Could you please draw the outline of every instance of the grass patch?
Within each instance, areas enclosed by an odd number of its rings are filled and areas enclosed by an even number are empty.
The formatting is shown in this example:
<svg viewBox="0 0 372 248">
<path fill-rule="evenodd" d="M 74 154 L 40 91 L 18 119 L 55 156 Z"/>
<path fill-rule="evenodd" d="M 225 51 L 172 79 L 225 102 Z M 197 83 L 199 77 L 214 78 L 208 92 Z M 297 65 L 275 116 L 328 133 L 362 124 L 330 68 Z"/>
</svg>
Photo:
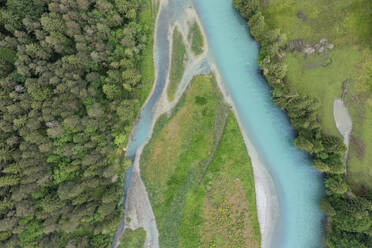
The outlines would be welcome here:
<svg viewBox="0 0 372 248">
<path fill-rule="evenodd" d="M 190 41 L 192 51 L 195 55 L 199 55 L 203 53 L 204 45 L 204 39 L 200 28 L 197 22 L 196 21 L 191 25 L 188 37 L 189 43 Z"/>
<path fill-rule="evenodd" d="M 141 159 L 141 175 L 147 188 L 158 226 L 160 244 L 161 248 L 188 247 L 214 247 L 209 245 L 214 239 L 209 238 L 210 230 L 202 223 L 212 221 L 218 226 L 214 231 L 217 236 L 222 234 L 221 230 L 234 227 L 229 234 L 229 244 L 234 245 L 244 239 L 249 240 L 250 244 L 259 244 L 259 231 L 256 212 L 253 178 L 248 156 L 237 125 L 231 113 L 228 118 L 228 109 L 213 77 L 196 76 L 191 83 L 170 117 L 163 115 L 156 124 L 152 138 L 144 150 Z M 239 214 L 228 217 L 229 213 L 220 213 L 221 218 L 229 219 L 226 223 L 220 224 L 218 219 L 208 216 L 203 213 L 209 209 L 208 200 L 214 202 L 224 198 Z M 211 183 L 207 180 L 214 180 L 213 187 L 218 188 L 215 193 L 207 191 L 207 187 Z M 226 182 L 221 183 L 219 177 L 224 177 Z M 237 177 L 241 183 L 236 184 Z M 232 226 L 228 226 L 231 220 L 233 222 Z"/>
<path fill-rule="evenodd" d="M 184 43 L 183 36 L 180 31 L 176 28 L 174 29 L 173 36 L 173 41 L 171 61 L 171 65 L 169 79 L 169 84 L 167 90 L 168 98 L 169 100 L 173 100 L 179 84 L 181 82 L 184 72 L 185 68 L 186 52 L 186 48 Z"/>
<path fill-rule="evenodd" d="M 354 43 L 358 43 L 371 44 L 372 38 L 372 30 L 369 28 L 372 23 L 372 3 L 367 0 L 342 0 L 338 1 L 328 0 L 298 0 L 294 1 L 280 0 L 271 0 L 263 9 L 266 23 L 274 27 L 280 28 L 287 35 L 289 39 L 303 38 L 310 42 L 317 42 L 323 38 L 327 38 L 333 42 L 336 46 Z"/>
<path fill-rule="evenodd" d="M 126 229 L 121 240 L 119 248 L 143 248 L 146 238 L 146 231 L 142 228 L 135 229 L 137 230 Z"/>
<path fill-rule="evenodd" d="M 149 144 L 144 149 L 141 159 L 141 173 L 149 195 L 157 222 L 160 236 L 160 243 L 161 247 L 179 247 L 178 237 L 175 231 L 182 221 L 182 216 L 179 212 L 184 208 L 186 194 L 200 178 L 200 176 L 210 159 L 210 153 L 219 139 L 216 135 L 217 131 L 223 130 L 223 117 L 227 107 L 222 102 L 222 97 L 218 90 L 213 83 L 213 77 L 197 76 L 192 82 L 187 89 L 185 94 L 169 119 L 165 114 L 156 124 L 152 138 Z M 202 105 L 196 103 L 196 97 L 202 97 L 206 99 L 206 103 Z"/>
<path fill-rule="evenodd" d="M 348 166 L 348 180 L 353 186 L 357 190 L 363 190 L 364 187 L 371 189 L 372 187 L 372 156 L 370 151 L 372 151 L 372 116 L 371 105 L 363 99 L 361 99 L 363 105 L 359 105 L 355 104 L 353 108 L 351 108 L 351 114 L 353 121 L 355 120 L 362 119 L 358 123 L 358 127 L 353 126 L 353 129 L 350 142 L 350 148 Z M 361 118 L 360 110 L 364 112 Z"/>
<path fill-rule="evenodd" d="M 372 188 L 372 170 L 370 166 L 372 162 L 372 134 L 371 122 L 372 112 L 372 53 L 371 49 L 372 39 L 372 2 L 367 0 L 342 0 L 338 1 L 326 0 L 298 0 L 294 1 L 278 0 L 272 0 L 263 6 L 263 14 L 268 25 L 278 28 L 288 36 L 288 40 L 303 38 L 306 43 L 310 44 L 324 38 L 334 44 L 335 48 L 326 55 L 311 55 L 305 58 L 303 54 L 296 53 L 292 54 L 287 53 L 288 77 L 290 86 L 301 93 L 315 96 L 321 101 L 322 105 L 319 112 L 319 116 L 323 130 L 331 135 L 339 135 L 333 119 L 333 100 L 341 95 L 343 81 L 350 79 L 351 81 L 346 99 L 353 122 L 353 129 L 352 133 L 354 140 L 350 145 L 350 159 L 347 164 L 349 180 L 356 189 L 362 187 Z M 326 67 L 319 65 L 325 57 L 332 60 L 332 64 Z M 362 157 L 360 151 L 365 151 Z"/>
<path fill-rule="evenodd" d="M 253 173 L 249 157 L 236 120 L 230 111 L 226 124 L 223 135 L 212 162 L 209 166 L 207 171 L 200 184 L 187 194 L 187 203 L 184 212 L 183 222 L 179 234 L 182 238 L 181 247 L 232 247 L 236 248 L 243 247 L 260 247 L 260 233 L 257 215 Z M 193 235 L 198 231 L 200 239 L 199 240 Z M 198 227 L 196 231 L 194 227 Z"/>
<path fill-rule="evenodd" d="M 140 105 L 142 106 L 151 92 L 155 78 L 155 69 L 153 55 L 154 33 L 154 22 L 155 18 L 154 17 L 151 3 L 148 3 L 146 9 L 142 11 L 140 17 L 141 23 L 143 23 L 145 28 L 149 32 L 148 38 L 147 36 L 148 41 L 143 49 L 142 58 L 140 62 L 140 69 L 142 77 L 143 86 L 139 92 L 140 96 Z"/>
</svg>

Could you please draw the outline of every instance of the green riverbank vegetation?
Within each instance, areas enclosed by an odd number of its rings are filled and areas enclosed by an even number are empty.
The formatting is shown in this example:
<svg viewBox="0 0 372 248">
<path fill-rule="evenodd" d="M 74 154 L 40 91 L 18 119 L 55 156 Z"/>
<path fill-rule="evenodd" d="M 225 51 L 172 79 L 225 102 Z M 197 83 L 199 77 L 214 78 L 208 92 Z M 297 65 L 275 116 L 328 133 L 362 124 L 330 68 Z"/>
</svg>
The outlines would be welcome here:
<svg viewBox="0 0 372 248">
<path fill-rule="evenodd" d="M 131 230 L 127 228 L 124 233 L 120 242 L 120 244 L 119 248 L 143 248 L 145 243 L 146 237 L 146 232 L 143 228 L 139 228 L 135 230 Z"/>
<path fill-rule="evenodd" d="M 152 86 L 153 77 L 152 52 L 152 18 L 150 2 L 139 0 L 43 0 L 39 1 L 21 0 L 3 0 L 0 4 L 0 215 L 0 247 L 25 247 L 29 248 L 54 247 L 104 248 L 110 246 L 113 233 L 122 218 L 122 195 L 124 171 L 131 163 L 124 158 L 124 151 L 133 124 L 141 105 Z"/>
<path fill-rule="evenodd" d="M 161 116 L 157 122 L 151 139 L 144 149 L 140 162 L 142 177 L 146 186 L 156 219 L 159 235 L 160 248 L 189 247 L 260 247 L 260 233 L 257 215 L 253 174 L 248 154 L 237 123 L 230 109 L 225 103 L 213 76 L 203 76 L 195 77 L 186 90 L 180 101 L 171 114 Z"/>
<path fill-rule="evenodd" d="M 290 43 L 299 42 L 317 48 L 313 53 L 305 56 L 303 52 L 297 51 L 290 53 L 284 58 L 288 67 L 288 82 L 293 89 L 303 94 L 308 94 L 319 99 L 322 104 L 318 111 L 318 115 L 323 130 L 329 134 L 339 135 L 333 119 L 333 100 L 344 95 L 344 101 L 348 108 L 353 121 L 353 129 L 351 134 L 349 158 L 347 164 L 347 179 L 353 189 L 362 192 L 366 189 L 372 189 L 372 152 L 372 124 L 372 86 L 371 82 L 372 50 L 372 28 L 372 2 L 368 0 L 343 0 L 335 2 L 330 0 L 296 1 L 273 0 L 262 8 L 262 13 L 265 18 L 265 23 L 271 27 L 278 28 L 287 35 Z M 321 40 L 325 41 L 322 46 L 318 46 Z"/>
<path fill-rule="evenodd" d="M 191 49 L 192 51 L 195 55 L 199 55 L 203 53 L 204 49 L 204 38 L 201 31 L 200 27 L 197 21 L 195 21 L 190 27 L 190 28 L 188 36 L 188 40 L 191 45 Z"/>
<path fill-rule="evenodd" d="M 142 106 L 145 102 L 150 94 L 154 84 L 155 78 L 155 69 L 153 53 L 154 41 L 154 26 L 157 13 L 154 9 L 154 4 L 146 3 L 146 7 L 142 8 L 139 14 L 139 22 L 143 27 L 147 36 L 145 40 L 142 45 L 144 45 L 141 52 L 141 58 L 139 61 L 139 69 L 141 76 L 141 83 L 142 85 L 138 88 L 140 104 L 138 105 Z M 147 0 L 142 0 L 145 2 Z"/>
<path fill-rule="evenodd" d="M 339 1 L 335 4 L 328 1 L 297 1 L 289 2 L 280 0 L 267 2 L 256 0 L 233 0 L 233 4 L 248 21 L 251 34 L 261 45 L 260 54 L 258 59 L 263 74 L 272 88 L 273 102 L 286 111 L 297 132 L 297 137 L 293 143 L 299 148 L 309 153 L 313 159 L 313 166 L 324 174 L 324 180 L 327 197 L 319 204 L 328 216 L 326 245 L 331 248 L 350 247 L 372 247 L 372 192 L 367 190 L 360 192 L 353 191 L 346 180 L 343 158 L 346 149 L 331 120 L 333 118 L 332 109 L 333 98 L 341 96 L 342 92 L 340 87 L 343 77 L 353 75 L 344 72 L 343 69 L 354 67 L 350 63 L 357 63 L 360 58 L 351 51 L 346 48 L 342 51 L 332 50 L 335 43 L 337 47 L 343 43 L 348 44 L 350 36 L 342 40 L 336 40 L 333 36 L 328 39 L 335 39 L 333 44 L 323 40 L 319 43 L 327 44 L 327 49 L 331 50 L 325 59 L 324 54 L 315 56 L 310 48 L 306 56 L 298 52 L 290 53 L 291 46 L 295 49 L 303 50 L 310 47 L 298 48 L 303 41 L 292 42 L 295 39 L 303 37 L 309 43 L 328 36 L 324 36 L 328 27 L 334 27 L 333 23 L 338 23 L 332 14 L 345 14 L 345 11 L 334 12 L 328 9 L 321 9 L 326 3 L 333 8 L 351 7 L 351 12 L 358 16 L 351 16 L 350 25 L 361 18 L 365 14 L 365 10 L 358 12 L 365 5 L 360 5 L 361 1 L 353 1 L 354 5 L 347 1 Z M 366 38 L 369 31 L 361 31 L 360 36 Z M 337 83 L 328 83 L 328 75 L 333 81 L 342 80 Z M 307 10 L 311 12 L 298 12 L 298 6 L 302 6 L 301 10 Z M 325 68 L 332 62 L 336 67 L 330 65 L 328 74 Z M 329 35 L 336 35 L 338 31 L 333 30 Z M 295 17 L 301 19 L 294 22 Z M 346 28 L 342 33 L 350 31 Z M 312 67 L 306 71 L 307 66 Z"/>
<path fill-rule="evenodd" d="M 185 65 L 187 57 L 186 47 L 184 41 L 183 34 L 179 31 L 177 25 L 174 29 L 173 34 L 172 48 L 171 57 L 171 62 L 169 78 L 169 83 L 167 88 L 167 92 L 168 98 L 171 102 L 173 100 L 178 87 L 182 79 L 185 69 Z"/>
</svg>

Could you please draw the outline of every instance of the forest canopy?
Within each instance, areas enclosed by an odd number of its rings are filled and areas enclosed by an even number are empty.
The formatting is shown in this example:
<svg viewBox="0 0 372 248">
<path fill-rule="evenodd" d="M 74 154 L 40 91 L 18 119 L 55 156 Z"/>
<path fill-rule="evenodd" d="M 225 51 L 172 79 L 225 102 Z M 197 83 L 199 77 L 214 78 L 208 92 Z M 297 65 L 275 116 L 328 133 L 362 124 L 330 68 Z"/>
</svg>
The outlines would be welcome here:
<svg viewBox="0 0 372 248">
<path fill-rule="evenodd" d="M 142 83 L 139 67 L 143 48 L 151 36 L 149 27 L 140 22 L 139 15 L 149 2 L 141 0 L 1 0 L 0 5 L 0 247 L 100 247 L 109 247 L 113 233 L 122 217 L 122 193 L 124 170 L 131 163 L 123 157 L 123 149 L 127 144 L 131 128 L 140 107 L 139 99 Z"/>
</svg>

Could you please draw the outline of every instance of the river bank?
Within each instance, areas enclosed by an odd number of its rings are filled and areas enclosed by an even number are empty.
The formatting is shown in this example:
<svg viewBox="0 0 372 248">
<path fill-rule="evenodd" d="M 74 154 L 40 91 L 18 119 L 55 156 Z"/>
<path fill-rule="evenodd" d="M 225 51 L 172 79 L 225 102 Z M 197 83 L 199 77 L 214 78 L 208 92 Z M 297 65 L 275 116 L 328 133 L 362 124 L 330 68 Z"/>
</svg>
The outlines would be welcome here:
<svg viewBox="0 0 372 248">
<path fill-rule="evenodd" d="M 338 247 L 352 241 L 352 246 L 359 247 L 368 247 L 368 236 L 366 232 L 372 224 L 368 208 L 360 207 L 370 201 L 365 189 L 360 195 L 355 194 L 346 180 L 344 161 L 347 149 L 344 143 L 349 144 L 348 138 L 352 125 L 351 120 L 343 103 L 339 100 L 334 101 L 335 95 L 341 95 L 341 84 L 343 89 L 343 99 L 346 88 L 349 97 L 350 89 L 356 84 L 350 71 L 355 72 L 347 63 L 354 63 L 361 58 L 355 53 L 345 54 L 356 48 L 348 44 L 342 48 L 342 41 L 350 35 L 354 36 L 353 32 L 349 30 L 342 32 L 333 33 L 331 26 L 326 24 L 332 19 L 336 22 L 341 21 L 337 14 L 343 17 L 347 16 L 344 10 L 349 8 L 352 12 L 363 6 L 360 1 L 354 5 L 354 1 L 343 1 L 343 7 L 332 5 L 333 11 L 330 17 L 329 4 L 323 1 L 313 5 L 322 10 L 318 18 L 308 17 L 303 11 L 310 6 L 303 5 L 303 1 L 294 1 L 287 5 L 291 12 L 276 8 L 285 1 L 280 0 L 263 5 L 258 2 L 247 2 L 236 0 L 234 5 L 246 19 L 252 35 L 261 44 L 259 62 L 267 82 L 272 88 L 273 99 L 276 104 L 286 111 L 296 131 L 295 146 L 311 155 L 313 166 L 324 175 L 325 196 L 320 202 L 320 207 L 327 215 L 331 223 L 323 243 L 331 247 Z M 305 48 L 298 52 L 292 51 L 290 46 L 294 43 L 306 43 L 315 41 L 313 36 L 323 35 L 319 43 L 313 43 L 312 50 Z M 352 145 L 358 145 L 359 151 L 364 151 L 364 147 L 355 136 L 351 136 Z M 297 19 L 296 25 L 287 26 L 288 20 Z M 365 225 L 360 225 L 360 215 L 364 216 Z M 301 33 L 304 26 L 311 29 L 305 34 Z M 341 139 L 335 125 L 346 140 Z M 292 39 L 287 45 L 287 33 Z M 305 35 L 309 40 L 304 39 L 296 35 Z M 325 29 L 319 31 L 319 24 Z M 330 37 L 337 40 L 326 41 Z M 350 54 L 356 55 L 351 59 Z M 298 9 L 297 13 L 291 11 Z M 358 15 L 363 12 L 356 11 Z M 326 85 L 328 90 L 323 90 Z"/>
<path fill-rule="evenodd" d="M 369 83 L 370 64 L 372 59 L 372 50 L 370 46 L 372 39 L 372 32 L 367 28 L 372 21 L 371 11 L 372 7 L 372 2 L 367 0 L 342 0 L 337 4 L 332 4 L 328 1 L 314 0 L 311 5 L 306 1 L 297 0 L 289 2 L 285 0 L 275 0 L 266 5 L 261 9 L 267 26 L 279 29 L 288 36 L 288 41 L 302 40 L 306 44 L 315 44 L 322 40 L 326 40 L 334 45 L 333 49 L 326 49 L 321 53 L 315 52 L 308 56 L 298 52 L 288 53 L 285 60 L 288 66 L 288 82 L 291 88 L 302 94 L 307 94 L 318 98 L 322 104 L 318 112 L 320 122 L 323 130 L 330 135 L 340 136 L 333 118 L 333 103 L 335 98 L 339 98 L 345 88 L 348 92 L 343 99 L 353 121 L 353 129 L 351 135 L 347 166 L 347 181 L 355 192 L 362 192 L 372 188 L 372 152 L 372 125 L 370 125 L 372 118 L 372 92 Z"/>
</svg>

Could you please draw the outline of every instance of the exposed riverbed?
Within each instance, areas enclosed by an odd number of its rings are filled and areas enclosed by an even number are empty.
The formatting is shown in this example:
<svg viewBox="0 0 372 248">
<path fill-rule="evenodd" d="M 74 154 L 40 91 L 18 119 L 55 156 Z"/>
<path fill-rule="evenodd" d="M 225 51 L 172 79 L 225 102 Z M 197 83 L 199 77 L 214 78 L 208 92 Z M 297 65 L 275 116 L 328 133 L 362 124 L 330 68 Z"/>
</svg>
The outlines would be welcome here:
<svg viewBox="0 0 372 248">
<path fill-rule="evenodd" d="M 345 162 L 346 165 L 346 161 L 348 154 L 349 144 L 350 134 L 352 130 L 352 120 L 349 114 L 348 110 L 344 104 L 342 99 L 335 99 L 334 102 L 333 107 L 334 117 L 337 128 L 344 139 L 344 143 L 347 147 L 347 151 L 344 156 Z"/>
</svg>

